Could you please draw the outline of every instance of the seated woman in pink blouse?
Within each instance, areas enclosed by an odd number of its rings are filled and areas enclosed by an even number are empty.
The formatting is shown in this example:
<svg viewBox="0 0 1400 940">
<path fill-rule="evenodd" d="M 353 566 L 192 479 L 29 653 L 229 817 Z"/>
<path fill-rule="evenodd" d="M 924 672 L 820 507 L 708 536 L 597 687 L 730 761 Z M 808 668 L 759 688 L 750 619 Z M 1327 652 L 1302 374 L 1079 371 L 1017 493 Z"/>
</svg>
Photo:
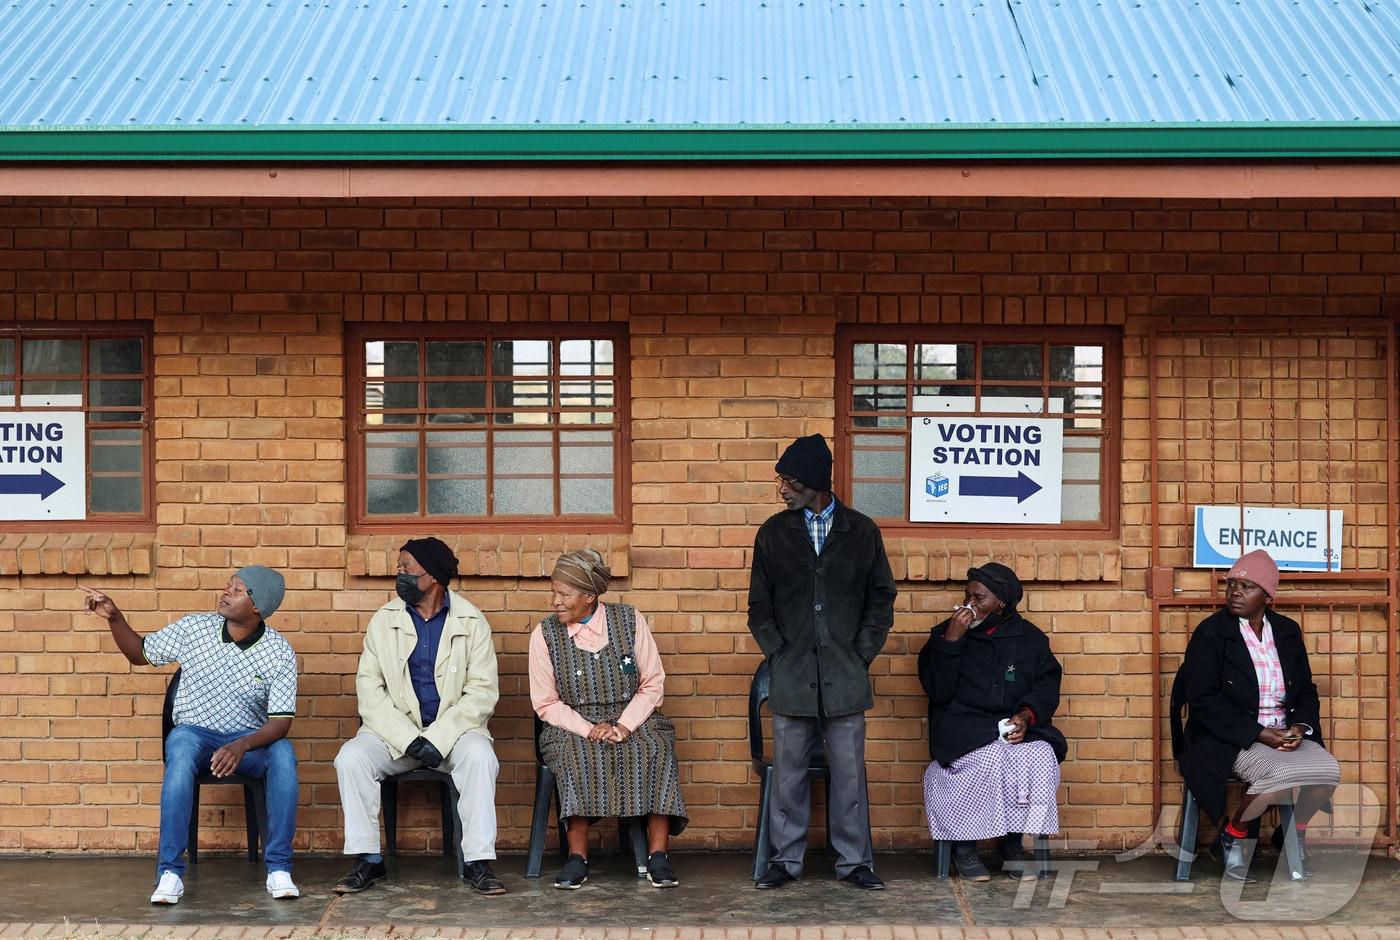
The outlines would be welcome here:
<svg viewBox="0 0 1400 940">
<path fill-rule="evenodd" d="M 648 879 L 655 887 L 674 887 L 679 883 L 667 855 L 670 837 L 683 831 L 688 820 L 680 790 L 673 723 L 656 709 L 663 697 L 664 672 L 646 619 L 630 605 L 599 603 L 612 575 L 598 551 L 585 549 L 561 555 L 551 576 L 553 614 L 541 621 L 529 638 L 529 675 L 533 709 L 546 725 L 539 740 L 543 761 L 556 777 L 569 855 L 553 886 L 575 890 L 588 880 L 588 834 L 592 821 L 606 817 L 647 817 Z"/>
</svg>

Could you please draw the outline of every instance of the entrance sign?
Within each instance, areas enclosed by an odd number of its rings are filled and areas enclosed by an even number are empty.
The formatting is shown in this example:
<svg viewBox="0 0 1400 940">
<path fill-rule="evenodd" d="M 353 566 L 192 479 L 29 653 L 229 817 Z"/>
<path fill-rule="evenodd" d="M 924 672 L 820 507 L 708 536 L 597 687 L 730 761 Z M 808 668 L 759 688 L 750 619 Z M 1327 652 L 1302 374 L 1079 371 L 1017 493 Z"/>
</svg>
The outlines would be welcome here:
<svg viewBox="0 0 1400 940">
<path fill-rule="evenodd" d="M 1196 506 L 1195 511 L 1193 566 L 1200 568 L 1230 567 L 1240 556 L 1256 549 L 1265 549 L 1282 570 L 1301 571 L 1341 571 L 1343 516 L 1342 510 L 1265 507 L 1244 507 L 1242 526 L 1240 505 L 1230 506 Z"/>
<path fill-rule="evenodd" d="M 1061 487 L 1063 471 L 1063 423 L 1060 419 L 915 416 L 911 442 L 910 522 L 966 522 L 984 524 L 1058 524 L 1061 520 Z"/>
<path fill-rule="evenodd" d="M 40 520 L 81 520 L 86 518 L 86 492 L 85 415 L 81 412 L 46 412 L 27 411 L 0 413 L 0 520 L 13 521 Z"/>
</svg>

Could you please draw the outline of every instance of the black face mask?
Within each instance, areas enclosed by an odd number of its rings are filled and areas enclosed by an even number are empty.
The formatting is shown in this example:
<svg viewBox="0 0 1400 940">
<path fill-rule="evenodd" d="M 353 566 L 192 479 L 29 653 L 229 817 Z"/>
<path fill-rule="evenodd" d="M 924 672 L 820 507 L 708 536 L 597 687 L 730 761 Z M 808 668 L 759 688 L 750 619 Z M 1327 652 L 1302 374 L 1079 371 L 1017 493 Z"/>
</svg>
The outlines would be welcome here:
<svg viewBox="0 0 1400 940">
<path fill-rule="evenodd" d="M 421 577 L 405 573 L 397 575 L 396 582 L 396 593 L 407 605 L 415 605 L 422 600 L 426 593 L 423 589 L 418 587 L 418 582 Z"/>
</svg>

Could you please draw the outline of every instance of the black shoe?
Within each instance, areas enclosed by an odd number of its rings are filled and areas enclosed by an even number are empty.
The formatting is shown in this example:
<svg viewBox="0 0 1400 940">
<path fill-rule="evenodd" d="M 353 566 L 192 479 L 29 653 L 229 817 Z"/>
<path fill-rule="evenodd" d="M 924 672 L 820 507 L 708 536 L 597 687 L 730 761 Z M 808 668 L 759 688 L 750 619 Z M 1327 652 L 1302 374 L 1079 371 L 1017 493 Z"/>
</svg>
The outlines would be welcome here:
<svg viewBox="0 0 1400 940">
<path fill-rule="evenodd" d="M 1246 850 L 1246 844 L 1252 840 L 1236 838 L 1222 829 L 1217 841 L 1211 846 L 1211 852 L 1224 866 L 1223 878 L 1251 885 L 1258 880 L 1249 875 L 1249 854 Z"/>
<path fill-rule="evenodd" d="M 647 862 L 647 880 L 654 886 L 658 888 L 669 888 L 678 886 L 679 881 L 669 861 L 667 853 L 663 852 L 650 853 Z"/>
<path fill-rule="evenodd" d="M 360 893 L 375 883 L 387 878 L 387 870 L 383 861 L 373 863 L 360 858 L 352 869 L 333 886 L 333 891 L 338 894 Z"/>
<path fill-rule="evenodd" d="M 588 879 L 590 867 L 588 861 L 584 856 L 577 854 L 571 854 L 553 882 L 556 889 L 573 890 L 580 888 Z"/>
<path fill-rule="evenodd" d="M 856 868 L 840 879 L 859 888 L 866 890 L 885 890 L 885 884 L 869 867 L 861 865 Z"/>
<path fill-rule="evenodd" d="M 1304 831 L 1297 831 L 1298 859 L 1300 871 L 1296 873 L 1289 871 L 1293 880 L 1301 880 L 1312 876 L 1316 873 L 1309 864 L 1310 859 L 1306 847 Z M 1280 855 L 1284 854 L 1284 829 L 1281 825 L 1274 829 L 1271 838 L 1271 844 Z M 1302 878 L 1298 878 L 1297 874 L 1301 874 Z"/>
<path fill-rule="evenodd" d="M 1027 881 L 1036 880 L 1039 876 L 1038 866 L 1024 848 L 1022 833 L 1006 833 L 1001 840 L 1002 869 L 1012 880 Z"/>
<path fill-rule="evenodd" d="M 796 879 L 779 865 L 773 864 L 764 873 L 760 878 L 755 881 L 755 888 L 760 890 L 780 888 Z"/>
<path fill-rule="evenodd" d="M 492 870 L 487 860 L 466 862 L 463 878 L 465 882 L 482 895 L 500 895 L 506 893 L 506 887 L 504 883 Z"/>
<path fill-rule="evenodd" d="M 960 877 L 965 880 L 975 882 L 985 882 L 990 880 L 990 874 L 978 855 L 976 841 L 959 841 L 954 844 L 953 851 L 953 858 Z"/>
</svg>

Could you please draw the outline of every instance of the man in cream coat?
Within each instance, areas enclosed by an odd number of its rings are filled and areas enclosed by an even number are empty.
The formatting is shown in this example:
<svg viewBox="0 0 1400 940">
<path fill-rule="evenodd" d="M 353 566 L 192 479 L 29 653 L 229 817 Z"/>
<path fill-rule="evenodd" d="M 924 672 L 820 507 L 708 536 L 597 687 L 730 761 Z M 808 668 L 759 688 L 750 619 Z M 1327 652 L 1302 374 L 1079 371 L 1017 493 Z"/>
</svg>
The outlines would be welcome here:
<svg viewBox="0 0 1400 940">
<path fill-rule="evenodd" d="M 466 882 L 482 895 L 502 894 L 507 889 L 488 864 L 496 857 L 495 785 L 499 766 L 486 725 L 499 698 L 497 667 L 489 623 L 475 606 L 446 587 L 457 574 L 457 560 L 442 540 L 427 538 L 407 541 L 399 554 L 396 597 L 379 610 L 369 622 L 356 679 L 361 730 L 342 747 L 334 762 L 345 821 L 345 854 L 358 856 L 354 868 L 333 887 L 337 893 L 357 893 L 388 876 L 380 850 L 380 782 L 387 776 L 424 766 L 450 772 L 458 791 Z"/>
</svg>

